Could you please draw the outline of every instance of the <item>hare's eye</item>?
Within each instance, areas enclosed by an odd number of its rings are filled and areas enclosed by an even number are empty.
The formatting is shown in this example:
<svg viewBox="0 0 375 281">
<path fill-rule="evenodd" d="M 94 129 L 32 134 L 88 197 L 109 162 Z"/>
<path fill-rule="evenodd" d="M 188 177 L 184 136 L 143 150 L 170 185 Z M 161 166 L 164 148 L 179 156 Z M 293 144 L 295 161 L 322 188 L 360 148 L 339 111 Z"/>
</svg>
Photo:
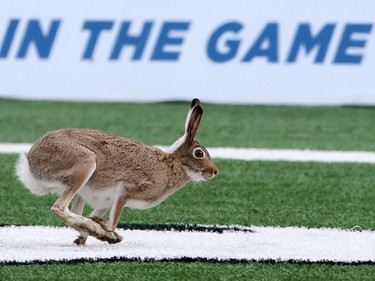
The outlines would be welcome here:
<svg viewBox="0 0 375 281">
<path fill-rule="evenodd" d="M 204 157 L 205 155 L 204 151 L 202 149 L 198 148 L 196 148 L 193 152 L 193 154 L 195 158 L 200 159 Z"/>
</svg>

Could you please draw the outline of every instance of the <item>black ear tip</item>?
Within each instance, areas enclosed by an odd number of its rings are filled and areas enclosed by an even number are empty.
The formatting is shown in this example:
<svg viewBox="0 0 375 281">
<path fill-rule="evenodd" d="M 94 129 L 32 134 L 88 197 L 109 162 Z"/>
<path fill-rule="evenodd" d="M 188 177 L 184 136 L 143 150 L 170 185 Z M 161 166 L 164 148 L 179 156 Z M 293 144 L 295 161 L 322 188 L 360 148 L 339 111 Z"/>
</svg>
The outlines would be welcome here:
<svg viewBox="0 0 375 281">
<path fill-rule="evenodd" d="M 201 116 L 203 113 L 203 109 L 200 104 L 199 104 L 195 106 L 194 111 L 198 112 Z"/>
<path fill-rule="evenodd" d="M 195 107 L 196 106 L 201 104 L 200 100 L 196 98 L 192 100 L 191 104 L 191 108 Z"/>
</svg>

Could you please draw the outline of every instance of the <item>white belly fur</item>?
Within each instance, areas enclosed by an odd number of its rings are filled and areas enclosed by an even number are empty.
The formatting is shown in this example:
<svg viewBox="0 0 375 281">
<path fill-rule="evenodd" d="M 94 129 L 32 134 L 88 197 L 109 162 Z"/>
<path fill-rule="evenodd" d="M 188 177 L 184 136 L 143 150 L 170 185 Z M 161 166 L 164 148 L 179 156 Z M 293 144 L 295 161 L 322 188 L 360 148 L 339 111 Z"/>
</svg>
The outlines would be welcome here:
<svg viewBox="0 0 375 281">
<path fill-rule="evenodd" d="M 142 200 L 136 199 L 130 199 L 126 202 L 125 206 L 134 209 L 146 209 L 151 208 L 159 204 L 163 201 L 169 196 L 167 195 L 159 197 L 157 200 L 151 201 Z"/>
<path fill-rule="evenodd" d="M 85 201 L 95 209 L 108 209 L 112 207 L 115 201 L 119 194 L 123 189 L 123 185 L 119 185 L 111 187 L 104 188 L 98 189 L 94 189 L 87 185 L 85 185 L 78 193 Z M 139 199 L 130 199 L 126 202 L 125 207 L 136 209 L 146 209 L 151 208 L 159 204 L 167 198 L 170 194 L 169 193 L 159 197 L 157 200 L 148 201 Z"/>
<path fill-rule="evenodd" d="M 87 185 L 84 186 L 84 187 L 80 189 L 78 193 L 84 200 L 86 202 L 90 205 L 95 209 L 107 209 L 111 208 L 114 202 L 117 197 L 119 190 L 123 187 L 119 186 L 116 186 L 98 189 L 94 189 Z"/>
<path fill-rule="evenodd" d="M 59 182 L 41 180 L 35 177 L 30 170 L 29 164 L 25 154 L 21 154 L 16 167 L 16 173 L 20 180 L 31 192 L 37 195 L 45 195 L 52 192 L 59 194 L 59 195 L 63 193 L 67 186 Z M 115 186 L 103 188 L 95 189 L 87 185 L 81 188 L 78 193 L 83 199 L 86 202 L 95 209 L 108 209 L 112 207 L 120 192 L 125 188 L 123 184 L 120 184 Z M 125 206 L 130 208 L 139 209 L 145 209 L 153 207 L 165 200 L 174 191 L 171 191 L 161 196 L 155 200 L 149 201 L 137 199 L 129 199 Z"/>
</svg>

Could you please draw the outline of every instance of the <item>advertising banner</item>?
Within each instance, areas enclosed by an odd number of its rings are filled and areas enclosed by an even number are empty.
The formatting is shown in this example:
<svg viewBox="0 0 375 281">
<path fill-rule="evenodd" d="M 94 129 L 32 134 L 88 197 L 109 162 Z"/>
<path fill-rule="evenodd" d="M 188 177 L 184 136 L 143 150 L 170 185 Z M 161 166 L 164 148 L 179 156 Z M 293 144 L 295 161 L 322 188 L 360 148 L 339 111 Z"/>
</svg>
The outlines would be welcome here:
<svg viewBox="0 0 375 281">
<path fill-rule="evenodd" d="M 274 0 L 252 1 L 239 0 L 213 1 L 175 1 L 161 0 L 115 1 L 80 1 L 14 0 L 2 5 L 0 21 L 0 97 L 32 99 L 94 101 L 154 101 L 187 100 L 197 96 L 205 102 L 228 103 L 321 105 L 339 105 L 348 104 L 375 105 L 375 1 L 368 0 L 348 1 L 300 1 L 294 0 L 278 1 Z"/>
</svg>

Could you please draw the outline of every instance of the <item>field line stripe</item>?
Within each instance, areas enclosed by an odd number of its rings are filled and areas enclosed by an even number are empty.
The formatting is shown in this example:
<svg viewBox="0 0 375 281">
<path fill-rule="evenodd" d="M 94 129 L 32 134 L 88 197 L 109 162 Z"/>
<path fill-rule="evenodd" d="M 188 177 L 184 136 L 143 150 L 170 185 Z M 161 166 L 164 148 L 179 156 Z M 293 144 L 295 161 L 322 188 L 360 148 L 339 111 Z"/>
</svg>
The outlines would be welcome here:
<svg viewBox="0 0 375 281">
<path fill-rule="evenodd" d="M 282 161 L 305 162 L 317 162 L 340 163 L 375 163 L 375 152 L 351 151 L 329 151 L 307 150 L 279 149 L 270 149 L 248 148 L 210 148 L 209 151 L 213 158 L 231 159 L 251 161 L 261 160 L 268 161 Z"/>
<path fill-rule="evenodd" d="M 206 258 L 192 258 L 188 257 L 172 258 L 163 258 L 159 259 L 149 258 L 142 259 L 138 258 L 116 257 L 109 258 L 85 258 L 57 260 L 37 260 L 21 262 L 15 261 L 6 261 L 4 262 L 0 261 L 0 266 L 8 266 L 31 265 L 39 265 L 68 264 L 91 263 L 95 263 L 100 262 L 104 263 L 119 262 L 168 262 L 191 263 L 202 262 L 200 263 L 229 264 L 247 264 L 251 263 L 272 264 L 313 264 L 336 265 L 350 265 L 354 266 L 367 265 L 375 265 L 375 261 L 361 261 L 345 262 L 324 260 L 320 261 L 313 262 L 306 260 L 296 260 L 292 259 L 288 260 L 260 259 L 244 259 L 240 260 L 236 259 L 228 259 Z"/>
<path fill-rule="evenodd" d="M 204 231 L 154 230 L 141 230 L 117 229 L 124 239 L 121 243 L 111 245 L 90 237 L 85 246 L 78 246 L 72 243 L 77 234 L 73 229 L 65 227 L 33 226 L 5 226 L 0 228 L 0 243 L 1 247 L 0 264 L 5 265 L 36 263 L 48 263 L 85 260 L 90 261 L 113 261 L 118 260 L 133 261 L 161 261 L 165 260 L 182 261 L 239 262 L 259 262 L 276 263 L 281 262 L 304 263 L 353 264 L 375 264 L 375 231 L 352 231 L 340 229 L 293 227 L 268 227 L 250 226 L 251 231 L 243 231 L 246 227 L 235 226 L 221 233 Z"/>
<path fill-rule="evenodd" d="M 207 148 L 213 158 L 240 160 L 253 161 L 283 161 L 306 162 L 317 162 L 340 163 L 375 163 L 375 152 L 363 151 L 330 151 L 308 150 L 280 149 L 245 148 L 216 147 Z M 24 153 L 30 150 L 31 144 L 15 143 L 16 144 L 6 143 L 0 143 L 0 153 Z M 168 147 L 162 146 L 156 146 L 162 149 L 166 149 Z"/>
<path fill-rule="evenodd" d="M 11 153 L 15 154 L 24 153 L 28 152 L 31 147 L 31 144 L 23 143 L 0 143 L 0 153 L 5 154 Z"/>
</svg>

